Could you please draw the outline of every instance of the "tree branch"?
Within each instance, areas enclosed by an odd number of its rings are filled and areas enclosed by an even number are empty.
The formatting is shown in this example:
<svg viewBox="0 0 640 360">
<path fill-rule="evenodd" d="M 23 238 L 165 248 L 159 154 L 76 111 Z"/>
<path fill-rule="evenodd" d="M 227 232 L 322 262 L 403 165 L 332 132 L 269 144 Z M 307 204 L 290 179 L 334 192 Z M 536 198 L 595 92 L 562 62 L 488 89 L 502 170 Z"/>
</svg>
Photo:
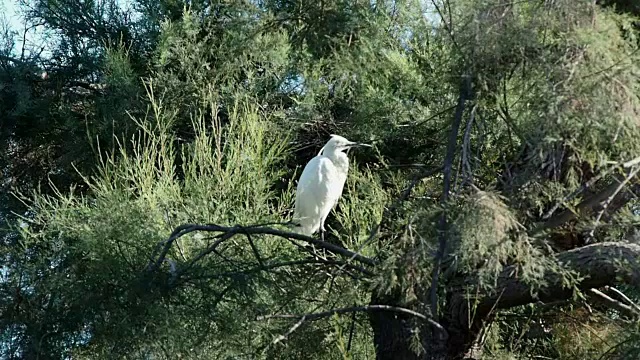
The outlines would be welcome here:
<svg viewBox="0 0 640 360">
<path fill-rule="evenodd" d="M 558 208 L 582 193 L 587 190 L 589 190 L 600 180 L 606 176 L 610 174 L 615 170 L 620 167 L 625 168 L 630 168 L 640 163 L 640 157 L 638 157 L 628 161 L 619 163 L 606 169 L 586 182 L 580 187 L 571 193 L 566 196 L 560 201 L 541 218 L 544 220 L 548 220 Z"/>
<path fill-rule="evenodd" d="M 8 62 L 11 62 L 22 65 L 28 64 L 25 61 L 8 56 L 0 54 L 0 60 L 4 60 Z"/>
<path fill-rule="evenodd" d="M 556 256 L 557 261 L 566 268 L 574 271 L 585 278 L 579 283 L 579 289 L 599 288 L 620 281 L 634 285 L 640 285 L 640 245 L 628 243 L 612 242 L 604 242 L 586 246 L 561 253 Z M 500 278 L 498 287 L 503 293 L 498 308 L 511 307 L 530 303 L 534 299 L 529 286 L 512 277 L 514 267 L 505 268 Z M 545 302 L 561 300 L 572 295 L 572 290 L 562 288 L 560 279 L 554 274 L 549 274 L 546 278 L 548 285 L 540 291 L 539 299 Z M 486 299 L 485 304 L 492 303 L 494 299 Z M 527 296 L 521 291 L 527 291 Z"/>
<path fill-rule="evenodd" d="M 630 180 L 636 176 L 640 168 L 638 168 L 630 171 L 628 176 L 626 176 L 624 180 L 623 179 L 614 191 L 602 204 L 600 211 L 599 211 L 594 224 L 589 234 L 589 238 L 593 238 L 596 230 L 601 220 L 603 215 L 616 196 L 620 193 Z"/>
<path fill-rule="evenodd" d="M 365 268 L 342 261 L 318 259 L 302 259 L 269 264 L 265 264 L 262 266 L 253 267 L 248 269 L 236 271 L 218 273 L 209 275 L 191 277 L 183 281 L 214 279 L 226 277 L 234 277 L 240 275 L 245 275 L 254 274 L 262 271 L 266 271 L 285 267 L 303 265 L 325 265 L 343 267 L 347 269 L 357 271 L 372 278 L 375 274 Z"/>
<path fill-rule="evenodd" d="M 406 308 L 384 305 L 365 305 L 361 306 L 333 309 L 328 311 L 308 314 L 278 314 L 262 316 L 258 316 L 257 320 L 266 320 L 275 318 L 284 319 L 304 319 L 310 321 L 312 321 L 332 316 L 336 314 L 343 314 L 355 312 L 363 312 L 382 311 L 395 312 L 416 317 L 431 324 L 446 334 L 446 330 L 437 322 L 423 314 Z"/>
<path fill-rule="evenodd" d="M 239 233 L 249 236 L 253 234 L 266 234 L 288 239 L 294 239 L 306 242 L 327 250 L 370 266 L 377 266 L 377 261 L 354 252 L 343 247 L 300 234 L 286 231 L 279 230 L 263 226 L 240 226 L 228 227 L 211 224 L 206 225 L 190 224 L 184 224 L 177 227 L 172 233 L 166 241 L 161 242 L 158 246 L 160 252 L 155 261 L 151 260 L 146 269 L 148 273 L 156 271 L 159 268 L 166 257 L 173 243 L 181 237 L 189 233 L 199 231 L 216 232 L 220 233 L 217 240 L 189 263 L 193 263 L 213 251 L 222 242 Z"/>
<path fill-rule="evenodd" d="M 594 300 L 603 304 L 608 307 L 616 310 L 628 316 L 634 318 L 639 316 L 640 314 L 634 307 L 625 304 L 619 301 L 612 298 L 596 289 L 589 289 L 588 291 L 591 296 Z"/>
<path fill-rule="evenodd" d="M 621 197 L 619 188 L 621 183 L 625 182 L 625 178 L 621 176 L 617 175 L 614 181 L 601 191 L 587 198 L 578 204 L 575 209 L 567 209 L 558 215 L 551 218 L 544 223 L 535 228 L 530 234 L 530 236 L 536 235 L 546 230 L 549 230 L 560 226 L 575 219 L 579 216 L 585 216 L 591 214 L 599 208 L 608 198 L 610 202 Z M 626 201 L 622 204 L 616 204 L 616 209 L 622 207 L 626 202 L 630 201 L 632 197 L 624 197 Z"/>
<path fill-rule="evenodd" d="M 635 308 L 636 312 L 640 314 L 640 306 L 638 305 L 622 292 L 614 287 L 612 286 L 606 286 L 605 289 L 614 293 L 620 298 L 628 304 L 634 308 Z"/>
<path fill-rule="evenodd" d="M 476 335 L 494 310 L 503 309 L 534 303 L 539 301 L 545 303 L 569 299 L 573 296 L 573 289 L 564 286 L 562 276 L 551 272 L 546 274 L 544 287 L 535 289 L 515 276 L 517 270 L 515 266 L 509 266 L 504 269 L 499 277 L 494 291 L 490 294 L 481 295 L 476 299 L 469 299 L 463 291 L 454 294 L 449 303 L 447 315 L 448 329 L 453 332 L 448 345 L 450 351 L 454 352 L 458 349 L 468 347 L 474 340 Z M 555 256 L 556 261 L 567 270 L 576 272 L 581 279 L 577 285 L 578 289 L 587 291 L 593 288 L 599 288 L 616 283 L 624 283 L 640 287 L 640 245 L 636 244 L 619 242 L 602 242 L 560 253 Z M 475 303 L 475 307 L 470 307 Z"/>
<path fill-rule="evenodd" d="M 457 138 L 463 115 L 466 101 L 471 97 L 471 76 L 465 75 L 462 80 L 458 102 L 451 130 L 449 136 L 444 162 L 443 173 L 443 194 L 441 200 L 441 204 L 445 204 L 448 200 L 451 184 L 451 172 L 457 144 Z M 439 246 L 434 261 L 434 265 L 430 290 L 431 311 L 433 315 L 437 315 L 437 289 L 439 278 L 440 265 L 445 253 L 447 240 L 446 231 L 446 215 L 443 211 L 439 221 Z"/>
</svg>

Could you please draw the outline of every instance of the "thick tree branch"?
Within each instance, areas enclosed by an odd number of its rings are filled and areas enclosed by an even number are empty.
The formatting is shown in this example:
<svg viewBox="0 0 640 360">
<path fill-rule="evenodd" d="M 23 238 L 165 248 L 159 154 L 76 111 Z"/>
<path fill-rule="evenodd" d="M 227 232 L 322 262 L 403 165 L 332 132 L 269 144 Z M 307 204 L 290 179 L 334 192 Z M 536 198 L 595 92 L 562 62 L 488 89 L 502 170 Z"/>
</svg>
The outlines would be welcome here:
<svg viewBox="0 0 640 360">
<path fill-rule="evenodd" d="M 551 218 L 547 221 L 533 230 L 530 234 L 531 236 L 536 235 L 544 231 L 553 229 L 569 222 L 581 216 L 587 216 L 602 208 L 605 201 L 613 202 L 612 208 L 617 210 L 633 198 L 632 194 L 632 190 L 620 191 L 620 185 L 625 181 L 625 177 L 620 176 L 616 176 L 614 181 L 601 191 L 587 198 L 578 204 L 575 209 L 568 209 L 557 215 Z"/>
<path fill-rule="evenodd" d="M 611 285 L 615 282 L 621 282 L 633 285 L 640 285 L 640 245 L 628 243 L 612 242 L 604 242 L 590 245 L 561 253 L 556 256 L 557 261 L 566 268 L 574 271 L 585 278 L 579 283 L 579 288 L 583 290 Z M 497 300 L 499 309 L 528 304 L 536 300 L 540 300 L 544 302 L 566 299 L 572 295 L 572 290 L 562 288 L 561 280 L 556 274 L 549 274 L 546 279 L 548 284 L 545 288 L 541 289 L 537 299 L 533 296 L 530 286 L 513 277 L 515 267 L 508 267 L 502 273 L 498 282 L 498 293 L 494 296 L 488 297 L 482 301 L 480 307 L 491 307 Z"/>
<path fill-rule="evenodd" d="M 515 307 L 540 301 L 545 303 L 569 299 L 573 296 L 573 289 L 564 287 L 562 277 L 558 274 L 549 272 L 545 278 L 546 285 L 534 292 L 532 287 L 518 278 L 515 266 L 509 266 L 503 270 L 499 277 L 494 292 L 475 299 L 477 306 L 470 308 L 474 301 L 467 298 L 464 292 L 456 293 L 451 299 L 448 308 L 446 323 L 451 335 L 448 347 L 450 353 L 460 353 L 460 349 L 467 349 L 472 343 L 485 322 L 495 310 Z M 599 288 L 616 283 L 624 283 L 640 287 L 640 245 L 636 244 L 619 242 L 605 242 L 590 245 L 557 254 L 555 258 L 559 264 L 568 270 L 574 271 L 582 278 L 577 285 L 579 289 L 587 291 L 593 288 Z"/>
</svg>

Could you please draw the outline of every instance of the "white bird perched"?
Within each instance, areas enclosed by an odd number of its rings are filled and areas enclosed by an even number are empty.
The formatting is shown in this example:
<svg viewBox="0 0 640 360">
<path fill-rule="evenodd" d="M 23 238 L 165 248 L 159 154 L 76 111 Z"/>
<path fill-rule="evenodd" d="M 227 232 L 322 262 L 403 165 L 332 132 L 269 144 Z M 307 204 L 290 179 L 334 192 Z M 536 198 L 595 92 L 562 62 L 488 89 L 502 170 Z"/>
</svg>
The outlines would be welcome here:
<svg viewBox="0 0 640 360">
<path fill-rule="evenodd" d="M 344 151 L 356 146 L 363 146 L 372 147 L 369 145 L 352 142 L 343 137 L 332 134 L 330 139 L 320 151 L 318 155 L 309 161 L 303 171 L 297 186 L 294 215 L 293 220 L 299 225 L 294 229 L 298 232 L 309 236 L 321 229 L 324 238 L 324 223 L 329 213 L 336 205 L 342 193 L 347 176 L 349 164 L 348 155 Z"/>
</svg>

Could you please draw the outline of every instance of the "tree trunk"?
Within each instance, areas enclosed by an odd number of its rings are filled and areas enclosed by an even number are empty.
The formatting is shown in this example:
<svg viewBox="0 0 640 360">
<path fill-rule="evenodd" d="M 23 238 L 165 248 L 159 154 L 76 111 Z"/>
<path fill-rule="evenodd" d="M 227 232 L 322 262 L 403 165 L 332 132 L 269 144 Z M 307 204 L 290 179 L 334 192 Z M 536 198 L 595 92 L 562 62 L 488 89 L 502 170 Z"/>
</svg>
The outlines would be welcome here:
<svg viewBox="0 0 640 360">
<path fill-rule="evenodd" d="M 374 333 L 374 342 L 377 360 L 451 360 L 447 353 L 447 339 L 443 333 L 429 324 L 410 315 L 385 311 L 371 311 L 368 316 Z M 381 304 L 399 307 L 408 307 L 402 303 L 397 295 L 385 296 L 380 296 L 374 291 L 371 300 L 371 304 Z"/>
<path fill-rule="evenodd" d="M 374 342 L 377 360 L 419 360 L 420 358 L 411 348 L 412 320 L 412 316 L 398 313 L 394 313 L 386 311 L 371 311 L 369 314 L 369 320 L 374 333 Z M 400 295 L 396 293 L 388 295 L 380 295 L 379 292 L 374 290 L 371 297 L 371 304 L 379 304 L 397 306 L 402 306 L 399 299 Z"/>
</svg>

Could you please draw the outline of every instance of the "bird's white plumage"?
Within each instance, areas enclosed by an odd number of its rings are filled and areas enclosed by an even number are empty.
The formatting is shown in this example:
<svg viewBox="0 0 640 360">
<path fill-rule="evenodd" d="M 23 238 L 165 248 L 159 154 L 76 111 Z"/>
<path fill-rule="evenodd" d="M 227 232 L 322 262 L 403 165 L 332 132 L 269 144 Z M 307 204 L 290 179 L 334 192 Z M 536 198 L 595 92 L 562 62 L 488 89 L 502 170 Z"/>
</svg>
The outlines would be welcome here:
<svg viewBox="0 0 640 360">
<path fill-rule="evenodd" d="M 303 171 L 298 183 L 295 202 L 294 219 L 299 225 L 296 230 L 304 235 L 311 235 L 319 230 L 324 231 L 324 222 L 331 211 L 336 205 L 342 193 L 347 176 L 349 163 L 347 155 L 343 151 L 357 144 L 337 135 L 332 135 L 330 140 L 321 150 L 319 154 L 308 162 Z"/>
</svg>

